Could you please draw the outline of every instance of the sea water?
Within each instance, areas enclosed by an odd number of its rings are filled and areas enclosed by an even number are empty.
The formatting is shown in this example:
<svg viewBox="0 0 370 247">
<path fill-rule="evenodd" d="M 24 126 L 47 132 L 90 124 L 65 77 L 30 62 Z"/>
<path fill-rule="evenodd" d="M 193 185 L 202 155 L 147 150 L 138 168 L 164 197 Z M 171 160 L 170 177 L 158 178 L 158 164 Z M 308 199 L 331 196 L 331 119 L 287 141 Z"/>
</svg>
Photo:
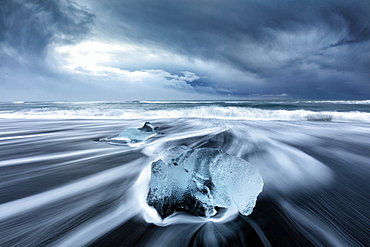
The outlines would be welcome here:
<svg viewBox="0 0 370 247">
<path fill-rule="evenodd" d="M 369 228 L 370 128 L 370 101 L 305 101 L 171 101 L 91 102 L 0 102 L 0 246 L 277 246 L 365 246 L 370 243 Z M 220 209 L 217 215 L 210 218 L 197 217 L 182 211 L 164 219 L 157 218 L 145 200 L 150 179 L 150 165 L 163 151 L 176 146 L 185 146 L 189 148 L 215 148 L 248 161 L 255 167 L 263 178 L 264 188 L 251 215 L 247 216 L 239 215 L 236 209 Z M 147 121 L 158 127 L 159 134 L 143 142 L 129 145 L 99 142 L 102 138 L 114 136 L 126 129 L 140 127 Z"/>
</svg>

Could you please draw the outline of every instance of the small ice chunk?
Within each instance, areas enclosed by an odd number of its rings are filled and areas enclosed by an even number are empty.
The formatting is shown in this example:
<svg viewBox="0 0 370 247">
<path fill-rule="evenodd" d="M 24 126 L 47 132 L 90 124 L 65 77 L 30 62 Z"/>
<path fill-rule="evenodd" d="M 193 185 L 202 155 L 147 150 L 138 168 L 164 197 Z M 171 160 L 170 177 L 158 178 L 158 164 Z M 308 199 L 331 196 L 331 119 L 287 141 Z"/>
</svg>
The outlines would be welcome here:
<svg viewBox="0 0 370 247">
<path fill-rule="evenodd" d="M 119 134 L 115 136 L 109 138 L 101 139 L 101 141 L 114 142 L 135 143 L 144 141 L 154 136 L 158 133 L 158 127 L 154 127 L 150 122 L 145 122 L 145 124 L 140 128 L 129 128 L 123 131 Z"/>
<path fill-rule="evenodd" d="M 158 129 L 158 127 L 154 127 L 150 122 L 145 122 L 143 126 L 143 127 L 137 129 L 140 130 L 142 132 L 156 132 Z"/>
<path fill-rule="evenodd" d="M 262 190 L 263 186 L 262 178 L 253 166 L 245 160 L 228 154 L 220 150 L 209 148 L 189 149 L 183 146 L 170 149 L 162 154 L 162 158 L 152 163 L 151 170 L 151 178 L 149 190 L 147 197 L 147 203 L 155 208 L 161 217 L 164 218 L 172 214 L 176 211 L 185 211 L 190 212 L 198 216 L 210 217 L 216 214 L 216 207 L 221 207 L 226 208 L 233 204 L 235 204 L 242 215 L 250 215 L 256 203 L 257 197 Z"/>
</svg>

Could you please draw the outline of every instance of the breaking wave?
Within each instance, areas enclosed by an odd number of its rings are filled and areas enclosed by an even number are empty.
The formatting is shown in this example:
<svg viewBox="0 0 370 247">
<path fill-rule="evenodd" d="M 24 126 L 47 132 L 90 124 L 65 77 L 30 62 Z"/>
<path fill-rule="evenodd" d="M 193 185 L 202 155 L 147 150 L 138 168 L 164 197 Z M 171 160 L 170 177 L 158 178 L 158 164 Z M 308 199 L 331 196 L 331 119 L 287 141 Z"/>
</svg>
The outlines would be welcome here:
<svg viewBox="0 0 370 247">
<path fill-rule="evenodd" d="M 346 121 L 353 121 L 370 122 L 370 113 L 355 111 L 346 112 L 324 111 L 318 112 L 307 110 L 274 110 L 253 108 L 237 107 L 203 106 L 198 107 L 174 109 L 159 109 L 125 108 L 121 109 L 115 108 L 110 109 L 100 108 L 71 109 L 47 108 L 39 108 L 23 109 L 16 111 L 1 111 L 0 118 L 52 119 L 157 119 L 180 118 L 194 118 L 217 119 L 244 120 L 271 120 L 294 121 L 318 120 L 322 119 L 339 122 Z"/>
<path fill-rule="evenodd" d="M 314 101 L 302 101 L 308 103 L 323 104 L 321 103 L 330 104 L 346 104 L 363 105 L 368 105 L 370 104 L 370 100 L 323 100 L 319 101 L 318 100 Z"/>
</svg>

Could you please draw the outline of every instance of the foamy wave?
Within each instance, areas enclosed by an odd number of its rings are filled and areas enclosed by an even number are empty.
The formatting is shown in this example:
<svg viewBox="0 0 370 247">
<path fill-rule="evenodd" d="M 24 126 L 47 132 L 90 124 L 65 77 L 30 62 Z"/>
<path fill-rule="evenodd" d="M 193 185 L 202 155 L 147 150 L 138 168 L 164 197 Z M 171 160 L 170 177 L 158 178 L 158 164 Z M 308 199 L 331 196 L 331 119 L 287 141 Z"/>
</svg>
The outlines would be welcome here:
<svg viewBox="0 0 370 247">
<path fill-rule="evenodd" d="M 320 101 L 302 101 L 308 103 L 322 104 L 320 103 L 329 104 L 353 104 L 362 105 L 360 104 L 366 105 L 370 104 L 370 100 L 322 100 Z"/>
<path fill-rule="evenodd" d="M 299 103 L 318 104 L 343 104 L 366 105 L 370 104 L 370 100 L 301 100 L 297 101 L 259 101 L 262 102 L 267 102 L 273 104 L 288 104 L 290 103 L 295 104 Z M 225 101 L 220 100 L 208 101 L 203 101 L 196 100 L 192 101 L 134 101 L 138 103 L 155 104 L 166 104 L 170 103 L 187 104 L 198 104 L 200 103 L 205 104 L 224 103 L 235 104 L 252 103 L 253 101 L 242 100 L 230 101 L 229 100 Z"/>
<path fill-rule="evenodd" d="M 225 101 L 208 101 L 198 100 L 195 100 L 191 101 L 135 101 L 139 103 L 152 104 L 188 104 L 208 104 L 221 103 L 225 103 Z M 229 103 L 242 103 L 246 101 L 236 101 L 234 102 L 230 101 L 226 101 Z"/>
<path fill-rule="evenodd" d="M 41 118 L 52 119 L 146 119 L 191 118 L 221 119 L 240 120 L 275 120 L 290 121 L 299 120 L 306 121 L 314 116 L 317 118 L 324 115 L 326 119 L 331 118 L 331 121 L 353 121 L 370 122 L 370 113 L 362 112 L 333 112 L 329 111 L 321 112 L 317 112 L 305 110 L 270 110 L 254 108 L 232 107 L 204 106 L 191 108 L 161 109 L 160 110 L 135 108 L 123 109 L 103 109 L 93 108 L 68 110 L 54 109 L 36 109 L 24 110 L 12 113 L 6 112 L 0 113 L 0 118 L 18 118 L 37 119 Z"/>
</svg>

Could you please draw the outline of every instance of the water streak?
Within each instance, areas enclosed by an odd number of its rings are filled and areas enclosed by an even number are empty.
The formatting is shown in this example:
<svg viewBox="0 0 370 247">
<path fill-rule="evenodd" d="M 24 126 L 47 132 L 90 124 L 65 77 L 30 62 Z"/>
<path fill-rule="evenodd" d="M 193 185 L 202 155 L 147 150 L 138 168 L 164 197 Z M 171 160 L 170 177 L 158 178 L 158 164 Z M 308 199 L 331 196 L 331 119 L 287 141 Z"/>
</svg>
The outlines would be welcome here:
<svg viewBox="0 0 370 247">
<path fill-rule="evenodd" d="M 144 116 L 145 109 L 139 109 L 134 119 L 110 119 L 102 115 L 102 120 L 80 119 L 72 119 L 74 109 L 69 109 L 65 119 L 29 119 L 23 105 L 45 110 L 52 115 L 51 104 L 54 108 L 57 103 L 25 103 L 14 103 L 18 108 L 0 121 L 0 226 L 0 246 L 115 246 L 119 245 L 142 246 L 249 246 L 366 246 L 370 241 L 368 231 L 370 223 L 368 179 L 370 175 L 370 127 L 367 121 L 359 120 L 369 112 L 358 112 L 356 118 L 350 115 L 351 121 L 311 122 L 305 120 L 283 121 L 285 112 L 297 114 L 299 110 L 288 110 L 256 109 L 264 114 L 270 111 L 278 115 L 278 121 L 245 120 L 245 115 L 238 117 L 243 111 L 250 112 L 252 101 L 244 108 L 237 102 L 205 102 L 200 106 L 194 103 L 186 110 L 172 108 L 163 103 L 165 109 L 156 109 Z M 221 209 L 215 217 L 208 219 L 197 217 L 183 212 L 161 219 L 145 202 L 150 176 L 150 165 L 161 151 L 180 145 L 195 148 L 207 147 L 221 149 L 229 154 L 243 158 L 256 167 L 264 180 L 265 186 L 251 215 L 247 217 L 241 216 L 232 208 L 227 210 Z M 140 127 L 147 120 L 159 127 L 160 134 L 138 145 L 110 145 L 96 140 L 115 135 L 127 128 Z M 102 113 L 104 104 L 96 102 L 93 111 Z M 160 117 L 157 112 L 176 115 L 168 119 Z M 355 112 L 337 112 L 342 118 Z M 158 107 L 158 103 L 139 102 L 130 104 L 149 104 Z M 120 107 L 121 103 L 110 103 L 114 109 Z M 224 119 L 226 112 L 237 117 Z M 88 103 L 74 103 L 78 107 Z M 331 111 L 334 120 L 337 113 Z M 206 118 L 198 117 L 206 112 Z M 67 103 L 58 103 L 65 108 Z M 352 107 L 354 103 L 345 102 Z M 240 106 L 229 106 L 236 103 Z M 307 102 L 303 104 L 319 104 Z M 18 113 L 20 118 L 14 118 Z"/>
</svg>

